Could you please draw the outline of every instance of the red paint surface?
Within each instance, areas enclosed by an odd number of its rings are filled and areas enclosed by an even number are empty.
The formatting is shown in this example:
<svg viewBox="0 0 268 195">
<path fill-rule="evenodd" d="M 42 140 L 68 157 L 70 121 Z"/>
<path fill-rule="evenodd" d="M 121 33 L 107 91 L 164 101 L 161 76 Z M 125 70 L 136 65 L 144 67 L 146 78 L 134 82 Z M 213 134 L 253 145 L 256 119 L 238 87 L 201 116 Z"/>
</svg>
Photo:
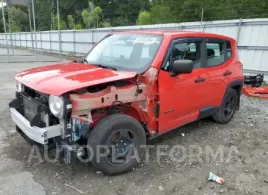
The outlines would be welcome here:
<svg viewBox="0 0 268 195">
<path fill-rule="evenodd" d="M 70 63 L 37 68 L 22 72 L 16 76 L 17 80 L 38 91 L 49 94 L 56 95 L 60 95 L 78 89 L 113 81 L 134 78 L 137 83 L 143 83 L 147 85 L 147 89 L 146 94 L 147 100 L 143 101 L 135 101 L 135 97 L 133 97 L 133 102 L 129 105 L 121 107 L 120 112 L 127 114 L 146 124 L 149 133 L 154 134 L 154 132 L 161 134 L 182 125 L 189 123 L 198 119 L 200 109 L 210 106 L 220 106 L 227 87 L 231 82 L 238 79 L 243 80 L 242 65 L 239 61 L 235 40 L 229 37 L 207 33 L 179 31 L 155 31 L 147 31 L 119 32 L 122 33 L 127 33 L 154 34 L 163 35 L 164 38 L 157 54 L 149 69 L 141 75 L 136 76 L 135 72 L 127 72 L 113 71 L 86 64 Z M 194 70 L 192 74 L 181 74 L 172 78 L 169 73 L 160 69 L 172 39 L 184 38 L 188 37 L 201 37 L 225 39 L 231 41 L 233 48 L 233 57 L 222 65 L 209 68 L 203 68 Z M 92 119 L 95 123 L 101 118 L 106 116 L 105 110 L 101 110 L 92 115 Z M 160 102 L 160 110 L 158 118 L 154 114 L 154 107 Z M 200 77 L 206 78 L 206 82 L 197 84 L 193 81 Z M 227 76 L 222 76 L 227 71 L 231 71 L 233 75 Z M 103 94 L 99 93 L 100 100 Z"/>
<path fill-rule="evenodd" d="M 55 95 L 61 95 L 65 93 L 86 87 L 109 82 L 114 81 L 131 78 L 135 77 L 136 73 L 134 72 L 126 72 L 114 71 L 87 64 L 81 64 L 73 62 L 69 63 L 55 65 L 47 66 L 36 68 L 21 72 L 16 76 L 16 80 L 36 90 L 46 94 Z"/>
</svg>

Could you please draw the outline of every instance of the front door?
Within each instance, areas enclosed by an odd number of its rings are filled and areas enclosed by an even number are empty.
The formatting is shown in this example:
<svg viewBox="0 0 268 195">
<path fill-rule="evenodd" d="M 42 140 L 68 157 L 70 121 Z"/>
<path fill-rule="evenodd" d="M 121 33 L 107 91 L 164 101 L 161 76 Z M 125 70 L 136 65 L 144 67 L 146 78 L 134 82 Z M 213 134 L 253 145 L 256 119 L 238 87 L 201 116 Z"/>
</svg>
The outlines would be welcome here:
<svg viewBox="0 0 268 195">
<path fill-rule="evenodd" d="M 195 38 L 191 39 L 185 39 L 173 40 L 168 52 L 162 68 L 159 74 L 159 100 L 160 104 L 159 117 L 159 133 L 161 134 L 166 132 L 179 126 L 189 123 L 198 119 L 199 115 L 199 110 L 207 106 L 206 97 L 208 89 L 206 82 L 208 78 L 207 79 L 207 74 L 203 66 L 203 61 L 201 56 L 204 56 L 203 51 L 204 43 L 202 38 L 198 39 Z M 170 76 L 169 71 L 169 66 L 173 61 L 178 60 L 187 60 L 185 59 L 194 61 L 194 69 L 192 73 L 188 74 L 180 74 L 176 76 Z"/>
</svg>

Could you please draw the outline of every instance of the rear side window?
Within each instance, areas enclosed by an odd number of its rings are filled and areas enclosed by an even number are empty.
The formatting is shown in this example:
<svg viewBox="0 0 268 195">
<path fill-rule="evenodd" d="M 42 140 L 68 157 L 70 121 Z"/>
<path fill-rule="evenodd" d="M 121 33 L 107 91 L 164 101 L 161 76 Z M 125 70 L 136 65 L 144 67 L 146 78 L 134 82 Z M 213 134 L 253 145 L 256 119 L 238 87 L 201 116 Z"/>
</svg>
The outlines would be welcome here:
<svg viewBox="0 0 268 195">
<path fill-rule="evenodd" d="M 209 41 L 206 43 L 207 51 L 207 67 L 210 67 L 219 65 L 223 63 L 224 63 L 225 59 L 224 44 L 225 43 L 221 41 L 217 42 L 214 42 L 216 41 L 210 42 Z"/>
</svg>

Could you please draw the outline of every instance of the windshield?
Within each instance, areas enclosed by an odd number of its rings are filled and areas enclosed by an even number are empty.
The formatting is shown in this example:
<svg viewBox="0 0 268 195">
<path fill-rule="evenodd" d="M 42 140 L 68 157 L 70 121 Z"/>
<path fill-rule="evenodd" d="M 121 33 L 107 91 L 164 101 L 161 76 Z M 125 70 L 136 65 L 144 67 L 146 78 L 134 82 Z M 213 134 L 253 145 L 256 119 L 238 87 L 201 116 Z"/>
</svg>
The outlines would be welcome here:
<svg viewBox="0 0 268 195">
<path fill-rule="evenodd" d="M 159 48 L 163 38 L 159 35 L 134 34 L 114 34 L 109 36 L 96 45 L 89 53 L 85 58 L 86 62 L 90 64 L 109 67 L 117 70 L 130 71 L 134 71 L 140 74 L 147 70 L 151 64 Z"/>
</svg>

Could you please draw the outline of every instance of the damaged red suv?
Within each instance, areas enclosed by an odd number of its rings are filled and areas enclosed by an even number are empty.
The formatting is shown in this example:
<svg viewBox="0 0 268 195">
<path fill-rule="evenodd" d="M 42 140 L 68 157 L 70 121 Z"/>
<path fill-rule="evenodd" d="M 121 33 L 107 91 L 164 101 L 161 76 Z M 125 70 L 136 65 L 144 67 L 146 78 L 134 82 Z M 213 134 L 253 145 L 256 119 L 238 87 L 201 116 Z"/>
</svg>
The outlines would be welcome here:
<svg viewBox="0 0 268 195">
<path fill-rule="evenodd" d="M 240 104 L 240 97 L 244 79 L 242 71 L 242 65 L 238 57 L 237 45 L 234 39 L 224 36 L 206 33 L 177 31 L 136 31 L 132 32 L 120 32 L 107 35 L 82 59 L 72 62 L 35 68 L 21 72 L 16 76 L 17 86 L 16 98 L 10 102 L 11 116 L 19 131 L 33 141 L 43 145 L 52 145 L 56 143 L 61 147 L 66 163 L 71 163 L 77 157 L 86 156 L 90 151 L 91 161 L 96 169 L 110 175 L 120 174 L 131 169 L 136 165 L 138 160 L 132 156 L 137 155 L 141 158 L 144 153 L 147 140 L 154 138 L 171 130 L 200 119 L 211 116 L 216 122 L 224 124 L 229 122 L 233 117 Z"/>
</svg>

